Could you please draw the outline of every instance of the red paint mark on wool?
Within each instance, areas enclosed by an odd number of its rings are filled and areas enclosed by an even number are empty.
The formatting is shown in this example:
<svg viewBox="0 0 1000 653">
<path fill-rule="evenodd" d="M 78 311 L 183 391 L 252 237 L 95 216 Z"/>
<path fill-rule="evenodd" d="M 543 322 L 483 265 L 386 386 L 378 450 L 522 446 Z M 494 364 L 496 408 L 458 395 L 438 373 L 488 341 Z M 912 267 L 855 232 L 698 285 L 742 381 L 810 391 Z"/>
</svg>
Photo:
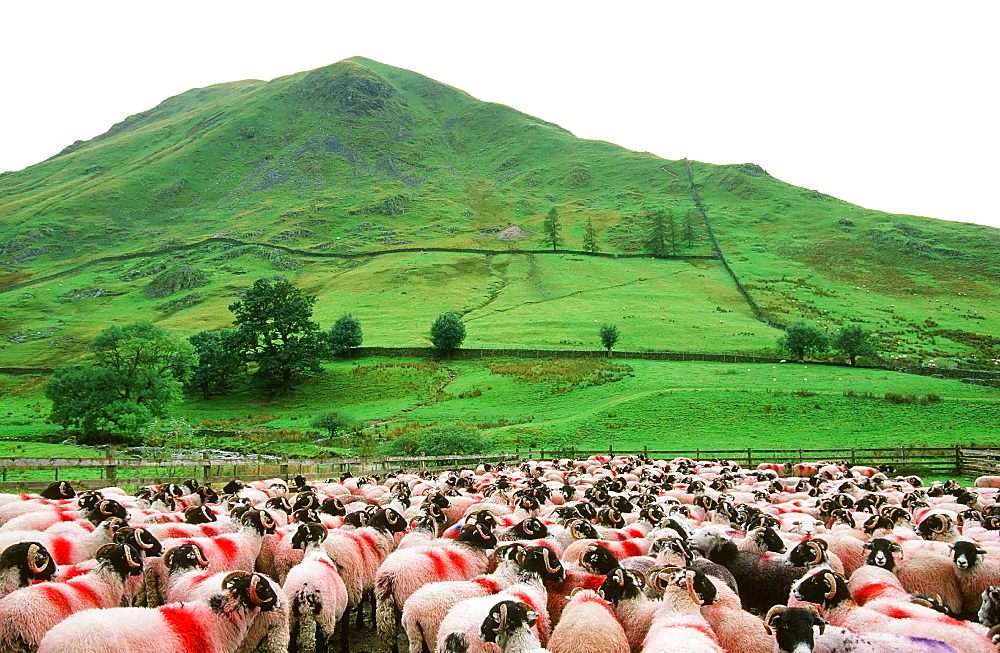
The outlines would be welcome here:
<svg viewBox="0 0 1000 653">
<path fill-rule="evenodd" d="M 359 544 L 359 550 L 364 561 L 367 563 L 370 558 L 377 561 L 378 557 L 378 548 L 373 535 L 367 532 L 355 533 L 356 540 Z"/>
<path fill-rule="evenodd" d="M 65 571 L 60 572 L 62 582 L 65 582 L 88 573 L 94 568 L 90 567 L 82 567 L 79 565 L 73 565 L 68 567 Z M 46 582 L 44 581 L 34 581 L 37 582 Z"/>
<path fill-rule="evenodd" d="M 468 570 L 467 565 L 468 561 L 465 556 L 463 556 L 461 552 L 449 549 L 445 551 L 447 557 L 449 562 L 455 569 L 457 571 L 463 575 L 468 575 Z"/>
<path fill-rule="evenodd" d="M 890 606 L 882 612 L 882 613 L 891 618 L 902 619 L 910 618 L 914 616 L 911 612 L 901 607 L 894 606 Z"/>
<path fill-rule="evenodd" d="M 194 575 L 190 577 L 190 584 L 192 587 L 196 587 L 206 581 L 214 575 L 214 572 L 209 571 L 205 571 Z"/>
<path fill-rule="evenodd" d="M 609 604 L 603 599 L 598 596 L 588 596 L 576 599 L 576 603 L 593 603 L 599 605 L 607 611 L 610 615 L 614 616 L 615 614 Z"/>
<path fill-rule="evenodd" d="M 183 538 L 188 535 L 188 531 L 181 527 L 175 527 L 173 526 L 166 529 L 168 538 Z"/>
<path fill-rule="evenodd" d="M 864 605 L 873 599 L 878 597 L 888 590 L 892 590 L 895 593 L 899 592 L 899 589 L 890 583 L 871 583 L 856 589 L 853 593 L 853 599 L 860 605 Z"/>
<path fill-rule="evenodd" d="M 501 591 L 499 583 L 494 580 L 483 576 L 472 578 L 472 582 L 473 582 L 482 587 L 491 594 L 495 594 Z"/>
<path fill-rule="evenodd" d="M 212 650 L 208 641 L 204 627 L 186 607 L 182 605 L 169 605 L 158 608 L 168 628 L 175 634 L 181 645 L 181 649 L 187 653 L 211 653 Z"/>
<path fill-rule="evenodd" d="M 538 609 L 530 596 L 522 592 L 512 592 L 511 595 L 526 604 L 533 611 L 538 612 Z"/>
<path fill-rule="evenodd" d="M 237 556 L 239 548 L 236 542 L 226 536 L 212 539 L 227 563 L 231 563 Z"/>
<path fill-rule="evenodd" d="M 643 554 L 641 548 L 636 542 L 629 540 L 625 540 L 620 543 L 622 551 L 629 557 L 639 556 Z"/>
<path fill-rule="evenodd" d="M 444 561 L 438 551 L 434 550 L 429 550 L 424 552 L 424 555 L 430 559 L 433 565 L 434 571 L 434 576 L 437 578 L 444 578 L 447 570 Z"/>
<path fill-rule="evenodd" d="M 51 537 L 49 545 L 49 552 L 57 565 L 68 565 L 74 562 L 71 558 L 71 554 L 73 549 L 74 544 L 72 540 L 63 536 L 56 534 Z"/>
<path fill-rule="evenodd" d="M 47 583 L 36 586 L 38 590 L 47 602 L 61 614 L 64 618 L 72 613 L 73 611 L 68 598 L 64 592 L 66 585 L 55 583 Z"/>
<path fill-rule="evenodd" d="M 60 522 L 67 522 L 76 521 L 77 516 L 76 511 L 69 511 L 61 510 L 57 509 L 56 515 Z"/>
<path fill-rule="evenodd" d="M 77 581 L 67 583 L 67 586 L 75 592 L 78 599 L 89 604 L 92 607 L 97 608 L 104 607 L 100 597 L 96 590 L 87 583 L 87 579 L 82 578 Z"/>
</svg>

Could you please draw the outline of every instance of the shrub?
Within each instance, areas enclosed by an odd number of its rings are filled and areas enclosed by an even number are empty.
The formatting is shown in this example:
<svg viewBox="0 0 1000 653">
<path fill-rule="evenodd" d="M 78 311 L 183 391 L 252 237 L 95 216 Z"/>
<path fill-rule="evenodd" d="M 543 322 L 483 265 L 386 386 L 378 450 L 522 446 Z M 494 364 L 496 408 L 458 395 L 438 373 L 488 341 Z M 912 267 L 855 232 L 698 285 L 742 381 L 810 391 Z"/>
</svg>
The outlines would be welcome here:
<svg viewBox="0 0 1000 653">
<path fill-rule="evenodd" d="M 419 455 L 424 454 L 428 456 L 479 454 L 488 452 L 493 448 L 489 438 L 474 426 L 467 424 L 449 424 L 433 426 L 406 432 L 387 442 L 381 447 L 381 454 L 392 456 Z"/>
<path fill-rule="evenodd" d="M 916 398 L 914 394 L 910 393 L 886 392 L 884 396 L 885 400 L 894 404 L 911 404 L 915 402 Z"/>
<path fill-rule="evenodd" d="M 339 433 L 345 435 L 359 431 L 363 427 L 363 423 L 340 412 L 335 410 L 327 410 L 319 413 L 311 420 L 310 425 L 315 428 L 326 430 L 331 438 Z"/>
<path fill-rule="evenodd" d="M 935 393 L 928 393 L 923 396 L 920 400 L 920 405 L 925 405 L 931 403 L 936 403 L 941 401 L 941 397 Z"/>
</svg>

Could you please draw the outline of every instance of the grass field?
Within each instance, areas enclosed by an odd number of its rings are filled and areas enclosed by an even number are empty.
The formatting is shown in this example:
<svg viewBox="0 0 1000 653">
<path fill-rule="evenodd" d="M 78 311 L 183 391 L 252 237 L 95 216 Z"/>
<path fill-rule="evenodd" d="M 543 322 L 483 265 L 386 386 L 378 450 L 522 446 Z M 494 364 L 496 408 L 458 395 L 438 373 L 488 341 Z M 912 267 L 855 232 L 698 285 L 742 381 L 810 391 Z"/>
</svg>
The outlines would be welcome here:
<svg viewBox="0 0 1000 653">
<path fill-rule="evenodd" d="M 172 416 L 193 427 L 243 431 L 235 437 L 156 436 L 167 446 L 208 447 L 299 456 L 368 455 L 375 453 L 379 442 L 415 425 L 456 422 L 473 423 L 493 437 L 498 450 L 538 448 L 629 449 L 754 447 L 761 448 L 999 445 L 995 426 L 1000 415 L 1000 390 L 935 378 L 874 370 L 798 364 L 757 365 L 605 359 L 532 361 L 514 360 L 450 361 L 371 359 L 330 363 L 323 374 L 302 384 L 288 396 L 267 399 L 248 392 L 210 400 L 189 398 L 177 405 Z M 5 439 L 61 441 L 60 430 L 44 422 L 47 406 L 38 380 L 17 391 L 25 377 L 5 377 L 1 408 L 6 416 L 1 424 Z M 346 441 L 329 438 L 308 426 L 311 417 L 325 409 L 336 409 L 370 424 L 363 436 Z M 894 393 L 910 403 L 891 403 L 885 394 Z"/>
</svg>

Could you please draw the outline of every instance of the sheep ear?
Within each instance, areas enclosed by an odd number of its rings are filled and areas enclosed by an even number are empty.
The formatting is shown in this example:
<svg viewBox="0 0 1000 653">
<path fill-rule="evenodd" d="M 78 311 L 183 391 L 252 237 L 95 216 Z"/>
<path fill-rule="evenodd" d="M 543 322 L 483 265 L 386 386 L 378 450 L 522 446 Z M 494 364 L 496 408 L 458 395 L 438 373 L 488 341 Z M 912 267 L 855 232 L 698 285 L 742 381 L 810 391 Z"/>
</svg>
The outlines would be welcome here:
<svg viewBox="0 0 1000 653">
<path fill-rule="evenodd" d="M 101 559 L 102 555 L 115 546 L 115 544 L 105 544 L 97 550 L 97 551 L 94 555 L 94 559 Z"/>
<path fill-rule="evenodd" d="M 527 622 L 529 627 L 534 627 L 538 620 L 538 613 L 533 611 L 528 611 L 527 616 Z"/>
</svg>

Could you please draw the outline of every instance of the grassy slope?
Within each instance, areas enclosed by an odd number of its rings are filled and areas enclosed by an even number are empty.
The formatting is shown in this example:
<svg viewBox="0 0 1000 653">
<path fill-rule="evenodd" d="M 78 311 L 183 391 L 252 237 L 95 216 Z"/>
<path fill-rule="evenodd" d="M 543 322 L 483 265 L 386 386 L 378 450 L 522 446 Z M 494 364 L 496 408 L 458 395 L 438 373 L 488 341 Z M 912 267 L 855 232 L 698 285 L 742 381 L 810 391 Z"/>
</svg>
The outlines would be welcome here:
<svg viewBox="0 0 1000 653">
<path fill-rule="evenodd" d="M 536 234 L 549 207 L 559 208 L 566 248 L 580 248 L 588 219 L 600 230 L 603 251 L 629 251 L 642 245 L 645 208 L 666 205 L 681 222 L 693 211 L 683 165 L 601 142 L 580 140 L 559 127 L 501 105 L 478 102 L 468 94 L 411 72 L 359 58 L 266 82 L 242 81 L 187 91 L 113 127 L 108 133 L 27 169 L 0 178 L 0 289 L 102 256 L 145 250 L 221 235 L 307 250 L 354 253 L 409 245 L 483 248 L 540 247 L 538 238 L 509 245 L 482 237 L 513 222 Z M 317 320 L 328 325 L 339 314 L 351 310 L 362 319 L 368 345 L 425 344 L 423 334 L 433 316 L 444 310 L 460 310 L 468 320 L 470 346 L 594 347 L 596 319 L 620 324 L 623 348 L 764 352 L 771 347 L 778 333 L 754 321 L 717 263 L 506 255 L 403 254 L 350 261 L 306 259 L 268 249 L 216 247 L 88 267 L 80 273 L 0 294 L 0 365 L 50 365 L 79 358 L 94 335 L 108 323 L 147 317 L 183 334 L 225 326 L 233 295 L 261 275 L 284 274 L 318 297 Z M 900 355 L 999 357 L 1000 318 L 994 280 L 1000 265 L 997 229 L 873 212 L 780 182 L 748 166 L 694 165 L 696 181 L 729 260 L 764 306 L 786 322 L 803 316 L 831 327 L 855 318 L 884 333 L 884 350 Z M 141 294 L 159 264 L 171 269 L 185 262 L 209 273 L 208 285 L 151 301 Z M 687 254 L 712 253 L 701 226 Z M 169 303 L 200 292 L 187 308 Z"/>
</svg>

